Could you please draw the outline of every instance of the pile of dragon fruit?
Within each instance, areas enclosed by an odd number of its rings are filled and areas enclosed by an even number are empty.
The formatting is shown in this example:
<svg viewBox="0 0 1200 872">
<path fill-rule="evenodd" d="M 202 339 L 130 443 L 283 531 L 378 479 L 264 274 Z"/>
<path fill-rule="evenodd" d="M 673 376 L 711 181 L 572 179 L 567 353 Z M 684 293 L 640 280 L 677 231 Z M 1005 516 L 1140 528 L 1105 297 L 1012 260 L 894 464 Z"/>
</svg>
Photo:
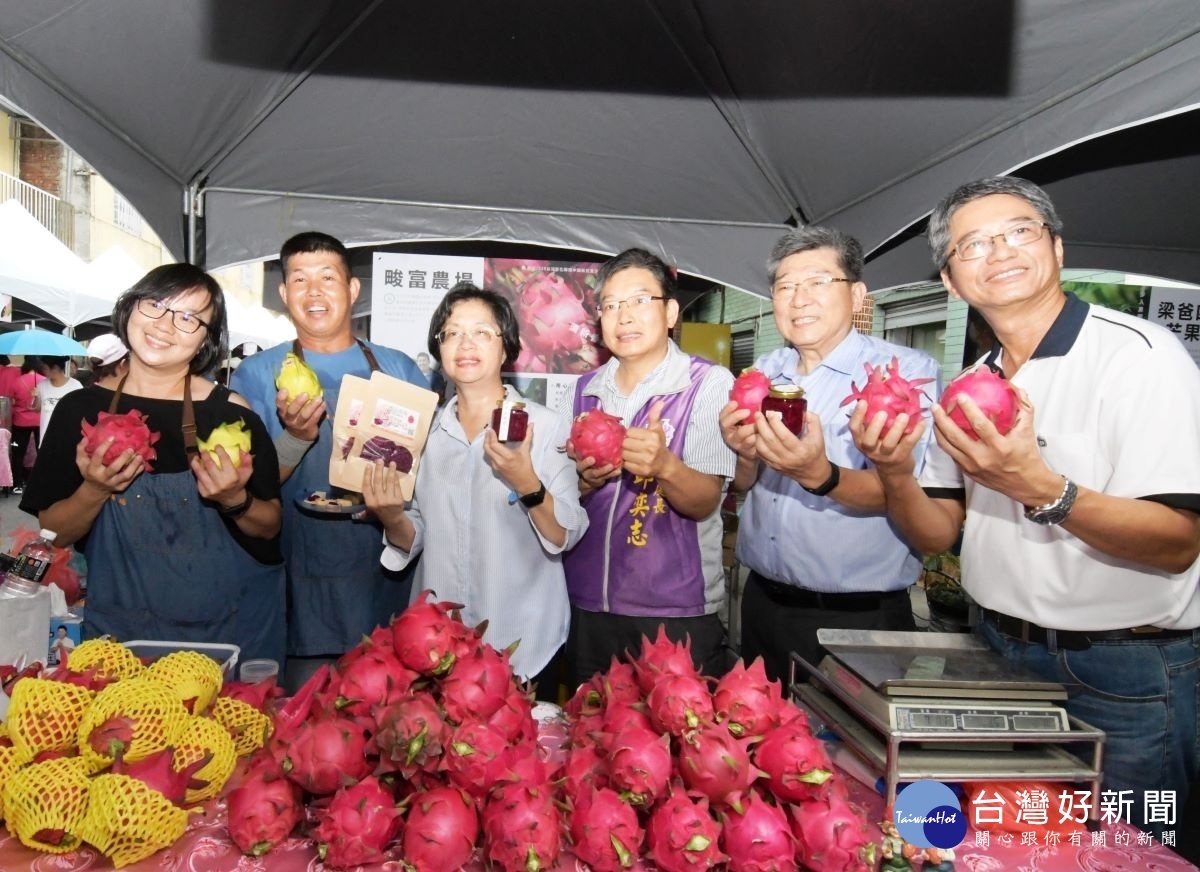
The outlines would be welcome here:
<svg viewBox="0 0 1200 872">
<path fill-rule="evenodd" d="M 747 669 L 741 665 L 715 683 L 696 674 L 687 647 L 660 638 L 580 687 L 567 706 L 567 724 L 557 724 L 564 747 L 539 742 L 530 691 L 513 676 L 507 652 L 499 652 L 458 619 L 455 605 L 422 598 L 313 678 L 275 713 L 272 738 L 243 768 L 238 786 L 227 797 L 230 836 L 245 853 L 261 856 L 296 832 L 313 838 L 326 868 L 342 869 L 398 859 L 419 872 L 456 869 L 475 862 L 493 869 L 538 872 L 574 858 L 601 872 L 651 864 L 666 870 L 697 870 L 725 865 L 729 870 L 854 870 L 871 868 L 873 849 L 865 822 L 849 805 L 820 742 L 812 736 L 803 713 L 782 698 L 779 684 L 767 682 L 760 660 Z"/>
</svg>

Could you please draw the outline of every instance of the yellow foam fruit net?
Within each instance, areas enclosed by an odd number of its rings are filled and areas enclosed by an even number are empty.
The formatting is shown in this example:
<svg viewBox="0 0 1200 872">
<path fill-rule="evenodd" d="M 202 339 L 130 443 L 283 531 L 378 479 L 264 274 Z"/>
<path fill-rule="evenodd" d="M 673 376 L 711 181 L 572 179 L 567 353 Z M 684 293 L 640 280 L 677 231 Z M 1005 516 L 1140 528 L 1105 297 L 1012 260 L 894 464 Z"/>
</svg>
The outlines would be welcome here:
<svg viewBox="0 0 1200 872">
<path fill-rule="evenodd" d="M 89 801 L 81 830 L 82 837 L 111 859 L 117 868 L 139 861 L 172 844 L 186 831 L 189 814 L 140 781 L 124 775 L 105 773 L 92 779 Z"/>
<path fill-rule="evenodd" d="M 122 680 L 134 677 L 142 673 L 145 667 L 133 652 L 120 643 L 106 639 L 93 639 L 82 642 L 69 652 L 67 662 L 68 669 L 75 672 L 84 672 L 94 669 L 98 677 Z"/>
<path fill-rule="evenodd" d="M 21 768 L 6 779 L 3 789 L 3 799 L 8 829 L 27 847 L 48 853 L 63 853 L 76 849 L 83 838 L 83 824 L 89 803 L 90 783 L 84 762 L 79 758 L 55 758 Z"/>
<path fill-rule="evenodd" d="M 12 745 L 0 745 L 0 820 L 4 820 L 3 787 L 11 775 L 25 765 Z"/>
<path fill-rule="evenodd" d="M 245 702 L 227 697 L 218 697 L 213 707 L 212 715 L 215 720 L 227 729 L 234 741 L 238 756 L 245 756 L 264 746 L 273 729 L 272 722 L 268 716 Z"/>
<path fill-rule="evenodd" d="M 91 741 L 93 730 L 105 730 L 115 724 L 128 729 L 131 735 L 124 750 L 124 760 L 133 762 L 173 744 L 182 731 L 189 716 L 179 697 L 171 688 L 150 678 L 140 676 L 109 685 L 98 693 L 85 713 L 77 734 L 79 750 L 91 773 L 111 766 L 115 758 L 109 747 L 93 748 Z M 97 736 L 97 744 L 103 742 L 103 736 Z"/>
<path fill-rule="evenodd" d="M 223 680 L 221 667 L 213 658 L 195 651 L 183 650 L 173 652 L 157 660 L 148 667 L 147 675 L 173 688 L 191 713 L 198 715 L 206 711 L 221 689 Z"/>
<path fill-rule="evenodd" d="M 176 742 L 172 768 L 178 771 L 199 760 L 211 755 L 210 761 L 194 773 L 193 778 L 199 781 L 208 782 L 206 786 L 198 789 L 187 789 L 185 799 L 186 804 L 197 803 L 218 795 L 227 782 L 235 767 L 237 756 L 235 743 L 228 730 L 222 725 L 209 717 L 191 717 Z"/>
<path fill-rule="evenodd" d="M 94 695 L 92 691 L 83 687 L 56 681 L 27 677 L 18 681 L 14 687 L 8 713 L 7 723 L 13 745 L 23 762 L 31 761 L 39 754 L 46 751 L 65 751 L 75 747 L 79 727 Z"/>
</svg>

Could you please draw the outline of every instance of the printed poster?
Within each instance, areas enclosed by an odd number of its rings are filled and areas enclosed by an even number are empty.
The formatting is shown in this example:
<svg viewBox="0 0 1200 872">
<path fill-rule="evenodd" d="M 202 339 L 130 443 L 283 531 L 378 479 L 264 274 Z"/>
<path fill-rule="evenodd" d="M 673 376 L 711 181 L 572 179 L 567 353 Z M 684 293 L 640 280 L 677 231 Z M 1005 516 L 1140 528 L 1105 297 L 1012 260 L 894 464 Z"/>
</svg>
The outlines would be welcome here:
<svg viewBox="0 0 1200 872">
<path fill-rule="evenodd" d="M 1151 287 L 1150 298 L 1147 314 L 1147 319 L 1164 327 L 1177 335 L 1196 363 L 1200 367 L 1200 291 L 1186 288 L 1170 287 Z"/>
</svg>

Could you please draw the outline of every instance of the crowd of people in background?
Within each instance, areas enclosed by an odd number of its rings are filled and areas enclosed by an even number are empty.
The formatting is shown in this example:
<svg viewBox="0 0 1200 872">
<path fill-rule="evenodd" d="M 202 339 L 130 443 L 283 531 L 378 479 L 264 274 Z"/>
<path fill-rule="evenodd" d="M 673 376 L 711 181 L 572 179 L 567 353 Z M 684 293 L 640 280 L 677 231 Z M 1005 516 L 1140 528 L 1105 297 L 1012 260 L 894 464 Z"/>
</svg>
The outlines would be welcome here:
<svg viewBox="0 0 1200 872">
<path fill-rule="evenodd" d="M 0 368 L 0 395 L 12 397 L 13 486 L 24 509 L 86 552 L 91 570 L 84 634 L 237 642 L 246 656 L 284 659 L 290 689 L 406 606 L 419 590 L 459 603 L 498 648 L 521 639 L 513 667 L 551 701 L 657 633 L 688 644 L 697 668 L 714 677 L 728 668 L 721 507 L 730 489 L 745 494 L 736 555 L 750 571 L 741 608 L 742 657 L 762 657 L 770 677 L 785 678 L 791 653 L 819 662 L 818 628 L 915 631 L 909 596 L 925 555 L 961 545 L 964 587 L 984 610 L 978 633 L 999 654 L 1071 689 L 1067 710 L 1107 731 L 1106 788 L 1176 791 L 1181 803 L 1200 772 L 1197 713 L 1200 685 L 1200 373 L 1175 336 L 1149 322 L 1084 303 L 1062 291 L 1063 228 L 1045 191 L 1017 178 L 964 184 L 935 207 L 928 232 L 932 258 L 948 291 L 980 313 L 997 340 L 984 361 L 1019 391 L 1020 411 L 1012 431 L 1002 434 L 969 398 L 960 402 L 970 435 L 939 406 L 941 365 L 928 355 L 858 332 L 852 322 L 866 295 L 861 244 L 833 227 L 807 226 L 786 233 L 767 256 L 766 282 L 783 345 L 754 363 L 776 385 L 800 386 L 809 401 L 804 431 L 795 435 L 777 418 L 729 402 L 732 372 L 680 349 L 670 336 L 680 317 L 674 268 L 660 255 L 634 247 L 605 262 L 596 278 L 597 319 L 611 360 L 577 380 L 572 413 L 601 408 L 627 426 L 620 465 L 578 456 L 568 438 L 570 418 L 521 397 L 500 375 L 520 354 L 521 338 L 508 300 L 486 287 L 456 285 L 435 313 L 419 358 L 354 336 L 350 316 L 361 289 L 343 243 L 318 231 L 299 234 L 282 245 L 280 294 L 298 339 L 249 357 L 215 383 L 207 377 L 227 355 L 222 290 L 198 268 L 180 264 L 156 268 L 119 300 L 113 319 L 117 336 L 93 341 L 92 383 L 74 379 L 62 358 Z M 411 501 L 403 498 L 395 464 L 370 469 L 363 483 L 364 510 L 349 520 L 304 512 L 296 497 L 328 487 L 333 417 L 343 376 L 381 371 L 442 396 Z M 893 361 L 907 379 L 928 379 L 932 413 L 915 422 L 840 406 L 865 368 Z M 131 449 L 110 458 L 83 452 L 79 426 L 100 412 L 144 411 L 161 436 L 153 466 Z M 236 468 L 195 452 L 193 436 L 235 416 L 253 432 L 252 462 Z M 503 401 L 524 401 L 531 422 L 522 442 L 501 443 L 487 424 Z M 322 394 L 291 397 L 274 380 L 289 351 L 315 370 Z M 24 466 L 41 439 L 31 476 Z"/>
</svg>

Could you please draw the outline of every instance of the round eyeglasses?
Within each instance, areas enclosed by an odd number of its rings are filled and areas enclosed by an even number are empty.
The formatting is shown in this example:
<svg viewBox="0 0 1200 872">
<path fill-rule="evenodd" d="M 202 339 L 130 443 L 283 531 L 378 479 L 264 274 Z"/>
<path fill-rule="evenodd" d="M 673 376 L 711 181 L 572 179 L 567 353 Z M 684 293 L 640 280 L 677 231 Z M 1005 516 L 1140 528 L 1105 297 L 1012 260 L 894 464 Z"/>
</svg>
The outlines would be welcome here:
<svg viewBox="0 0 1200 872">
<path fill-rule="evenodd" d="M 972 236 L 956 244 L 952 251 L 962 262 L 980 259 L 990 254 L 994 247 L 996 239 L 1003 238 L 1007 246 L 1014 247 L 1029 245 L 1043 238 L 1048 225 L 1043 222 L 1029 221 L 1012 225 L 1001 233 Z"/>
<path fill-rule="evenodd" d="M 452 345 L 460 343 L 466 338 L 470 338 L 473 343 L 480 345 L 490 344 L 500 338 L 500 333 L 493 328 L 485 326 L 479 326 L 466 330 L 452 328 L 441 331 L 437 336 L 439 343 L 445 345 Z"/>
<path fill-rule="evenodd" d="M 181 332 L 191 334 L 196 332 L 202 327 L 209 329 L 210 325 L 194 313 L 173 309 L 167 306 L 164 300 L 142 299 L 137 302 L 137 308 L 140 314 L 152 320 L 158 320 L 169 313 L 172 317 L 172 322 L 175 328 Z"/>
</svg>

